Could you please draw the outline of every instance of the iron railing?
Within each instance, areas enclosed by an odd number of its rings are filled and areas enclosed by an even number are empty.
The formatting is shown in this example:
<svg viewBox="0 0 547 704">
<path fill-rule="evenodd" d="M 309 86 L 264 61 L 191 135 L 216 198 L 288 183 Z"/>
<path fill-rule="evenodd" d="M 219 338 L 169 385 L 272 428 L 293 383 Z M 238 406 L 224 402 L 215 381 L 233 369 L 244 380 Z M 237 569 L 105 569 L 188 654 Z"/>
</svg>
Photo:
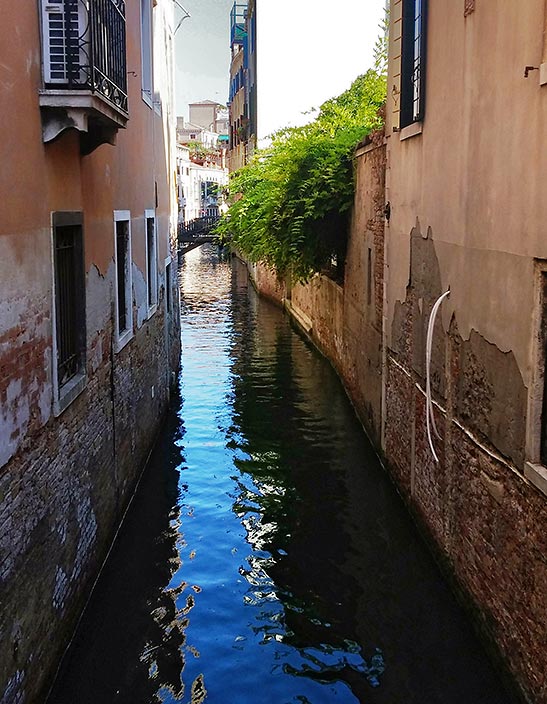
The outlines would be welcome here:
<svg viewBox="0 0 547 704">
<path fill-rule="evenodd" d="M 83 332 L 82 289 L 83 274 L 82 259 L 81 226 L 62 226 L 55 229 L 55 291 L 56 313 L 57 357 L 58 383 L 60 387 L 80 371 L 82 363 Z"/>
<path fill-rule="evenodd" d="M 218 215 L 195 218 L 187 223 L 178 223 L 178 237 L 179 243 L 192 242 L 199 239 L 211 237 L 211 233 L 214 227 L 219 220 L 220 219 Z"/>
<path fill-rule="evenodd" d="M 230 15 L 231 37 L 231 44 L 232 48 L 236 44 L 243 45 L 247 34 L 246 27 L 247 3 L 240 3 L 236 2 L 233 6 Z"/>
<path fill-rule="evenodd" d="M 125 0 L 44 0 L 44 49 L 45 83 L 46 88 L 78 90 L 88 90 L 98 94 L 124 113 L 128 112 L 127 85 Z"/>
</svg>

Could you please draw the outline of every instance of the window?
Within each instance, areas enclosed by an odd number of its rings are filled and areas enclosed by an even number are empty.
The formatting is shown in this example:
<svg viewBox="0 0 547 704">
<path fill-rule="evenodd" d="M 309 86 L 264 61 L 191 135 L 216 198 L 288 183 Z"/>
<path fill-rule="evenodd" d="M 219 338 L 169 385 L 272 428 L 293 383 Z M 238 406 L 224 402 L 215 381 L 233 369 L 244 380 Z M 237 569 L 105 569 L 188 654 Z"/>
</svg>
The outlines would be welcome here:
<svg viewBox="0 0 547 704">
<path fill-rule="evenodd" d="M 130 211 L 114 211 L 114 221 L 116 276 L 116 312 L 115 323 L 116 345 L 117 352 L 131 339 L 133 332 L 132 307 L 132 267 L 131 244 Z"/>
<path fill-rule="evenodd" d="M 83 218 L 80 212 L 55 212 L 52 217 L 53 233 L 54 299 L 54 356 L 55 360 L 54 375 L 54 384 L 56 388 L 56 413 L 61 413 L 85 386 L 85 274 L 83 254 Z"/>
<path fill-rule="evenodd" d="M 166 265 L 165 271 L 166 287 L 166 308 L 168 313 L 170 313 L 172 309 L 172 264 L 170 260 Z"/>
<path fill-rule="evenodd" d="M 547 496 L 547 260 L 535 260 L 535 313 L 532 318 L 534 330 L 532 346 L 532 369 L 531 380 L 529 388 L 528 409 L 526 420 L 526 459 L 524 467 L 524 475 L 530 481 L 542 492 Z"/>
<path fill-rule="evenodd" d="M 368 248 L 367 274 L 367 305 L 370 305 L 372 301 L 372 252 L 371 248 Z"/>
<path fill-rule="evenodd" d="M 152 107 L 153 76 L 152 69 L 152 13 L 151 0 L 141 0 L 141 56 L 142 68 L 141 72 L 142 82 L 142 98 Z"/>
<path fill-rule="evenodd" d="M 542 390 L 542 397 L 541 418 L 539 438 L 539 462 L 545 467 L 547 467 L 547 272 L 543 269 L 540 276 L 540 321 L 539 328 L 540 350 L 538 363 L 542 367 L 538 376 L 541 380 Z"/>
<path fill-rule="evenodd" d="M 155 313 L 157 302 L 157 240 L 156 233 L 155 214 L 154 210 L 145 210 L 145 217 L 146 251 L 147 280 L 147 291 L 149 315 Z"/>
<path fill-rule="evenodd" d="M 427 17 L 427 0 L 403 0 L 402 35 L 401 94 L 400 128 L 403 128 L 411 124 L 422 120 L 425 112 L 426 23 Z"/>
</svg>

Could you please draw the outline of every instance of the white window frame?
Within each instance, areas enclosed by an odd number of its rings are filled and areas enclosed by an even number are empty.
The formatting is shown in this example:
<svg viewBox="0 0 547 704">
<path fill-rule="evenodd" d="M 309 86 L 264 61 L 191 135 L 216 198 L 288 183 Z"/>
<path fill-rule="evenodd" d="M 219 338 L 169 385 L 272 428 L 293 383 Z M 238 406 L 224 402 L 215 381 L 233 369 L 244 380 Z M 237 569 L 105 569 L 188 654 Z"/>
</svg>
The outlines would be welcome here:
<svg viewBox="0 0 547 704">
<path fill-rule="evenodd" d="M 141 93 L 143 101 L 151 108 L 153 108 L 153 27 L 152 0 L 140 0 L 141 40 Z"/>
<path fill-rule="evenodd" d="M 132 339 L 134 333 L 133 326 L 133 307 L 132 284 L 132 245 L 131 222 L 131 215 L 129 210 L 114 210 L 113 215 L 114 227 L 113 225 L 114 247 L 115 277 L 114 321 L 115 337 L 115 351 L 118 352 Z M 118 297 L 119 282 L 118 277 L 117 225 L 118 222 L 127 222 L 128 226 L 128 238 L 125 271 L 126 269 L 125 292 L 126 315 L 128 326 L 125 330 L 120 331 L 119 326 Z"/>
<path fill-rule="evenodd" d="M 148 319 L 157 311 L 158 295 L 158 246 L 157 227 L 156 214 L 154 209 L 146 209 L 144 213 L 144 231 L 146 262 L 146 271 L 145 275 L 146 281 L 146 294 L 147 298 L 146 302 L 148 311 Z M 153 252 L 154 260 L 152 268 L 149 265 L 148 228 L 148 219 L 152 219 L 154 224 L 153 231 Z M 152 273 L 152 281 L 150 281 L 149 273 Z M 152 296 L 149 294 L 152 289 Z"/>
</svg>

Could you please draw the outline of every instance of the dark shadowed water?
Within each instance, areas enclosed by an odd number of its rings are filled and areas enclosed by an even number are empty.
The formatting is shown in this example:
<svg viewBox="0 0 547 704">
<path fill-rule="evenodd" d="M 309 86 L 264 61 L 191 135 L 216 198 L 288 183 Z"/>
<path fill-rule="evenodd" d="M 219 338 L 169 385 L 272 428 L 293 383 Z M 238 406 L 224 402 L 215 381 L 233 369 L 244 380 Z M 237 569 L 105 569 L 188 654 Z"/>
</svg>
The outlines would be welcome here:
<svg viewBox="0 0 547 704">
<path fill-rule="evenodd" d="M 181 270 L 183 361 L 180 397 L 174 399 L 168 421 L 64 665 L 49 704 L 89 704 L 173 702 L 220 704 L 316 704 L 361 702 L 374 704 L 503 704 L 510 702 L 493 670 L 377 460 L 330 365 L 295 332 L 281 312 L 253 294 L 241 265 L 219 260 L 213 249 L 201 248 L 188 255 Z"/>
</svg>

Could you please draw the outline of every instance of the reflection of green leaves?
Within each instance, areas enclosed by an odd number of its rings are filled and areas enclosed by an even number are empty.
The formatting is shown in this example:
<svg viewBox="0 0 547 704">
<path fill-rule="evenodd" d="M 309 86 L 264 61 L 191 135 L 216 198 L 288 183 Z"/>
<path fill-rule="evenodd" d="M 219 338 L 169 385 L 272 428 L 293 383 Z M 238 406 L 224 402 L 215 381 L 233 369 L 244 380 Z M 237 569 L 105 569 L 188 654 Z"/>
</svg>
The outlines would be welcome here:
<svg viewBox="0 0 547 704">
<path fill-rule="evenodd" d="M 379 109 L 385 101 L 386 77 L 370 69 L 366 74 L 358 77 L 346 92 L 325 102 L 312 122 L 301 127 L 283 129 L 274 134 L 270 148 L 257 152 L 251 163 L 232 175 L 230 186 L 232 201 L 228 216 L 218 226 L 219 234 L 228 239 L 252 261 L 263 261 L 281 273 L 290 269 L 297 279 L 304 280 L 323 267 L 335 255 L 340 253 L 347 229 L 347 214 L 353 202 L 354 186 L 352 159 L 355 146 L 369 132 L 382 126 Z"/>
</svg>

